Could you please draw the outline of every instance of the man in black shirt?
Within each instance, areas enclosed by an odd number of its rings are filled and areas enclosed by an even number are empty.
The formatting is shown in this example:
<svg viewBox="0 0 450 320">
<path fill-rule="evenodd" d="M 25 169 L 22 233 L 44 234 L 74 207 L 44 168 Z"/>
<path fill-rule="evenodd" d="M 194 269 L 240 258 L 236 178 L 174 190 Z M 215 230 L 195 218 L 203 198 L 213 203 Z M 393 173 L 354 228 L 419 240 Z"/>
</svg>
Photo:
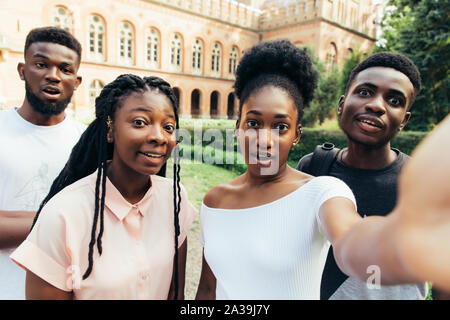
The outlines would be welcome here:
<svg viewBox="0 0 450 320">
<path fill-rule="evenodd" d="M 410 117 L 410 108 L 421 88 L 420 74 L 413 62 L 404 55 L 382 52 L 369 57 L 352 70 L 344 94 L 340 99 L 338 105 L 339 124 L 347 137 L 347 146 L 338 152 L 326 175 L 338 177 L 349 185 L 356 197 L 358 213 L 362 216 L 385 215 L 394 209 L 397 197 L 397 181 L 401 169 L 409 157 L 396 149 L 391 148 L 390 142 L 397 132 L 403 129 Z M 368 281 L 364 282 L 350 277 L 341 272 L 335 261 L 332 248 L 330 248 L 322 278 L 321 299 L 425 299 L 427 291 L 426 284 L 391 286 L 380 286 L 373 282 L 372 272 L 368 269 Z M 309 173 L 312 153 L 300 159 L 297 169 Z"/>
</svg>

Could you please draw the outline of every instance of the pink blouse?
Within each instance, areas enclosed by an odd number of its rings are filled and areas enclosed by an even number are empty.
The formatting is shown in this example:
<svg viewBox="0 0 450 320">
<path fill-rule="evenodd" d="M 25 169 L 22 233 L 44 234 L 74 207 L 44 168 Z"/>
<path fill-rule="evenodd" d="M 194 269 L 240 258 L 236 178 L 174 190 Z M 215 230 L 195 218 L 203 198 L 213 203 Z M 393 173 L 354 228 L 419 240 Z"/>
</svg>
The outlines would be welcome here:
<svg viewBox="0 0 450 320">
<path fill-rule="evenodd" d="M 150 176 L 152 186 L 141 200 L 133 205 L 126 201 L 112 183 L 107 178 L 106 187 L 104 221 L 104 232 L 102 238 L 102 255 L 100 256 L 95 244 L 92 273 L 85 281 L 81 279 L 88 266 L 88 256 L 94 212 L 96 172 L 65 188 L 51 199 L 43 209 L 35 226 L 27 238 L 11 255 L 11 259 L 23 268 L 32 272 L 50 284 L 62 290 L 74 292 L 74 299 L 167 299 L 173 271 L 174 246 L 173 180 L 155 175 Z M 180 227 L 179 246 L 183 244 L 190 227 L 198 212 L 189 201 L 184 187 L 182 187 L 179 220 Z M 97 228 L 97 236 L 99 231 L 100 223 Z"/>
</svg>

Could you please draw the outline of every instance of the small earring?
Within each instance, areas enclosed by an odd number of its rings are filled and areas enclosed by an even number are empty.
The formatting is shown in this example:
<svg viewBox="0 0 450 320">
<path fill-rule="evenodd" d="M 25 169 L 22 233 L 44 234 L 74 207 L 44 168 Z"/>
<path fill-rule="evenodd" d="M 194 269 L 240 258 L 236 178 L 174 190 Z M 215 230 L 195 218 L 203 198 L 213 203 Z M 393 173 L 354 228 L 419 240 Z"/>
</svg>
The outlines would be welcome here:
<svg viewBox="0 0 450 320">
<path fill-rule="evenodd" d="M 109 115 L 107 118 L 107 121 L 106 121 L 109 131 L 112 131 L 112 121 Z"/>
</svg>

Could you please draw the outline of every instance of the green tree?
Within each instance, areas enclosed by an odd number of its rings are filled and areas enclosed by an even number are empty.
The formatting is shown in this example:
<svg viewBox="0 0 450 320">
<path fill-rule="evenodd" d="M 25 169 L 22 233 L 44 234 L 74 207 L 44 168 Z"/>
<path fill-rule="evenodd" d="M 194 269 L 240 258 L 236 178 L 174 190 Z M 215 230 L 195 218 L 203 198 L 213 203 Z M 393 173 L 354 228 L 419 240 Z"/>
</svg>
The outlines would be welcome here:
<svg viewBox="0 0 450 320">
<path fill-rule="evenodd" d="M 358 48 L 357 48 L 353 50 L 353 51 L 345 60 L 341 71 L 339 77 L 338 92 L 339 96 L 344 94 L 347 83 L 351 72 L 360 62 L 364 60 L 365 56 L 363 51 L 362 51 Z"/>
<path fill-rule="evenodd" d="M 314 50 L 310 47 L 306 47 L 306 48 L 312 59 L 314 67 L 319 73 L 318 86 L 315 92 L 315 96 L 308 108 L 305 107 L 302 122 L 302 126 L 311 127 L 318 123 L 323 124 L 324 120 L 333 116 L 333 109 L 337 104 L 339 96 L 338 94 L 339 70 L 335 68 L 328 70 L 322 61 L 314 54 Z"/>
<path fill-rule="evenodd" d="M 426 0 L 389 0 L 387 11 L 383 25 L 383 38 L 376 51 L 387 50 L 402 53 L 414 61 L 421 73 L 422 79 L 422 91 L 417 97 L 411 110 L 412 116 L 406 128 L 425 131 L 430 129 L 444 118 L 450 111 L 449 100 L 450 78 L 450 1 Z"/>
</svg>

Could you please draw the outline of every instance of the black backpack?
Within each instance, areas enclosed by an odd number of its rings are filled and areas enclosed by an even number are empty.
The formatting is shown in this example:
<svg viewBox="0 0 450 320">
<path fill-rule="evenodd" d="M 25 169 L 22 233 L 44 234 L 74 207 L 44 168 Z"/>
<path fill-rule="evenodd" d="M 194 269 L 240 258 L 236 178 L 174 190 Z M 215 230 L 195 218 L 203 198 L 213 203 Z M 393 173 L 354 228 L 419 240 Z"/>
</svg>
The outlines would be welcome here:
<svg viewBox="0 0 450 320">
<path fill-rule="evenodd" d="M 338 154 L 340 150 L 339 148 L 335 148 L 334 143 L 326 142 L 321 145 L 317 145 L 312 155 L 309 165 L 303 168 L 301 168 L 303 165 L 302 161 L 307 157 L 311 155 L 311 153 L 301 158 L 298 163 L 297 168 L 304 172 L 314 176 L 318 176 L 327 175 Z"/>
</svg>

